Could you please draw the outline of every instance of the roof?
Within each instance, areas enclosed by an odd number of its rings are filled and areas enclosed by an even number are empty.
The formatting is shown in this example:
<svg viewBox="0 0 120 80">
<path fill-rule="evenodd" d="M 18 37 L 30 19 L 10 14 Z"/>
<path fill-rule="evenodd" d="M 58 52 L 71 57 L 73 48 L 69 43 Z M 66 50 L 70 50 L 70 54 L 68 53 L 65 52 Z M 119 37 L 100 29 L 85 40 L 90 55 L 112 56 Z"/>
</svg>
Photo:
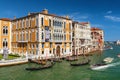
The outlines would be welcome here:
<svg viewBox="0 0 120 80">
<path fill-rule="evenodd" d="M 73 23 L 76 23 L 82 25 L 89 24 L 89 22 L 81 22 L 73 21 Z"/>
<path fill-rule="evenodd" d="M 13 21 L 25 18 L 32 16 L 34 16 L 39 14 L 43 14 L 44 15 L 56 17 L 64 19 L 71 20 L 71 19 L 65 17 L 54 15 L 56 14 L 52 14 L 46 13 L 48 14 L 41 12 L 38 12 L 34 13 L 30 13 L 29 15 L 22 17 L 14 19 L 13 20 Z"/>
<path fill-rule="evenodd" d="M 7 21 L 11 21 L 11 19 L 7 18 L 0 18 L 0 20 Z"/>
<path fill-rule="evenodd" d="M 92 27 L 91 30 L 94 31 L 99 30 L 103 30 L 101 29 L 96 27 Z"/>
<path fill-rule="evenodd" d="M 80 22 L 80 24 L 84 25 L 85 24 L 89 24 L 89 22 Z"/>
</svg>

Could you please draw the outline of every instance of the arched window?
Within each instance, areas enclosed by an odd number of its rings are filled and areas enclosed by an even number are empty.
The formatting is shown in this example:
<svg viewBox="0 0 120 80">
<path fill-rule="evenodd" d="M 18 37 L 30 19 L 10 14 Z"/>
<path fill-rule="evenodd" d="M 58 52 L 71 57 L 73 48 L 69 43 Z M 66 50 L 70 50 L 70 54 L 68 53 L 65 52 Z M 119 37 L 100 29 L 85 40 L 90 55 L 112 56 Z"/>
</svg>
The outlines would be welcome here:
<svg viewBox="0 0 120 80">
<path fill-rule="evenodd" d="M 30 30 L 29 35 L 29 39 L 31 42 L 32 35 Z"/>
<path fill-rule="evenodd" d="M 39 34 L 37 30 L 36 32 L 36 39 L 38 42 L 39 38 Z"/>
<path fill-rule="evenodd" d="M 8 44 L 8 43 L 7 40 L 5 45 L 7 48 Z"/>
<path fill-rule="evenodd" d="M 49 26 L 51 26 L 51 20 L 49 18 Z"/>
<path fill-rule="evenodd" d="M 55 21 L 53 19 L 53 26 L 55 26 Z"/>
<path fill-rule="evenodd" d="M 20 39 L 22 42 L 22 31 L 20 35 Z"/>
<path fill-rule="evenodd" d="M 3 47 L 5 47 L 5 42 L 3 42 Z"/>
<path fill-rule="evenodd" d="M 3 39 L 3 47 L 8 47 L 8 43 L 6 39 L 7 38 Z"/>
<path fill-rule="evenodd" d="M 42 40 L 44 40 L 44 30 L 42 28 Z"/>
<path fill-rule="evenodd" d="M 8 29 L 6 29 L 6 34 L 8 34 Z"/>
<path fill-rule="evenodd" d="M 3 35 L 7 35 L 8 33 L 8 27 L 7 26 L 3 26 Z"/>
<path fill-rule="evenodd" d="M 3 29 L 3 34 L 5 34 L 5 29 Z"/>
<path fill-rule="evenodd" d="M 23 31 L 22 36 L 22 40 L 23 42 L 25 38 L 24 33 Z"/>
<path fill-rule="evenodd" d="M 43 27 L 43 18 L 41 18 L 41 24 Z"/>
<path fill-rule="evenodd" d="M 28 37 L 28 32 L 26 32 L 26 40 L 30 39 Z"/>
<path fill-rule="evenodd" d="M 42 31 L 42 41 L 44 38 L 44 33 Z"/>
</svg>

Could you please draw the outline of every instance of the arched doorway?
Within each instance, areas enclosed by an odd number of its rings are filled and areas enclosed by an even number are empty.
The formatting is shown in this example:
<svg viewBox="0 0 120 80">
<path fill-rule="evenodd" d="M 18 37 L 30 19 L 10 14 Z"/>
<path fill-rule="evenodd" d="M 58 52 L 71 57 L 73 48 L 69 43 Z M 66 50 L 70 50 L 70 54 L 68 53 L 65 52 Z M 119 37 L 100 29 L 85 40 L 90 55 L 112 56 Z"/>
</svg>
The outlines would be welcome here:
<svg viewBox="0 0 120 80">
<path fill-rule="evenodd" d="M 60 56 L 60 46 L 57 46 L 56 49 L 56 55 L 59 56 Z"/>
</svg>

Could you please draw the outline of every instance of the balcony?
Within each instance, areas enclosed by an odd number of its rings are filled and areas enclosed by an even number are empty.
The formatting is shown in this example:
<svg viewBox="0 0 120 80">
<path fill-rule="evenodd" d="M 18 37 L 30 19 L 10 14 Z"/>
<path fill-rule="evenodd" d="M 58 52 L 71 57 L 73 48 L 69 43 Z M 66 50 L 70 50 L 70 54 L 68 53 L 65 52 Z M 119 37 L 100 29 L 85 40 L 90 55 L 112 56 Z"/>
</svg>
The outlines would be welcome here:
<svg viewBox="0 0 120 80">
<path fill-rule="evenodd" d="M 25 40 L 20 40 L 16 42 L 20 43 L 27 43 L 29 41 Z"/>
<path fill-rule="evenodd" d="M 56 42 L 64 42 L 64 40 L 53 40 Z"/>
</svg>

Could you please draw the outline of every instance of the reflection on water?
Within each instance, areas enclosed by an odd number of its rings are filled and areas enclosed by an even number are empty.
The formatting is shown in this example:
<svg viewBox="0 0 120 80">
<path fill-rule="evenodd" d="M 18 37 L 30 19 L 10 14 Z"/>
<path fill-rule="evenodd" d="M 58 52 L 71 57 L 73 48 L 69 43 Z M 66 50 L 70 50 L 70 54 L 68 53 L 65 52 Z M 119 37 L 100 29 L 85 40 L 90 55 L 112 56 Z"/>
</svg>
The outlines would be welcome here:
<svg viewBox="0 0 120 80">
<path fill-rule="evenodd" d="M 35 66 L 39 66 L 36 64 L 27 64 L 14 66 L 8 67 L 1 67 L 0 70 L 0 80 L 114 80 L 115 78 L 119 79 L 120 78 L 119 73 L 120 75 L 120 63 L 119 61 L 120 59 L 116 56 L 119 52 L 120 54 L 120 46 L 113 46 L 114 49 L 112 50 L 108 50 L 101 52 L 95 52 L 98 53 L 92 56 L 90 56 L 88 57 L 92 60 L 90 64 L 100 63 L 104 58 L 109 57 L 113 57 L 114 59 L 112 63 L 111 64 L 116 66 L 107 67 L 109 68 L 99 71 L 93 71 L 89 69 L 89 65 L 88 65 L 77 67 L 70 66 L 70 63 L 66 61 L 64 61 L 61 63 L 57 63 L 53 66 L 54 67 L 49 69 L 38 71 L 26 71 L 25 68 L 28 67 Z M 82 58 L 81 56 L 80 58 Z"/>
</svg>

